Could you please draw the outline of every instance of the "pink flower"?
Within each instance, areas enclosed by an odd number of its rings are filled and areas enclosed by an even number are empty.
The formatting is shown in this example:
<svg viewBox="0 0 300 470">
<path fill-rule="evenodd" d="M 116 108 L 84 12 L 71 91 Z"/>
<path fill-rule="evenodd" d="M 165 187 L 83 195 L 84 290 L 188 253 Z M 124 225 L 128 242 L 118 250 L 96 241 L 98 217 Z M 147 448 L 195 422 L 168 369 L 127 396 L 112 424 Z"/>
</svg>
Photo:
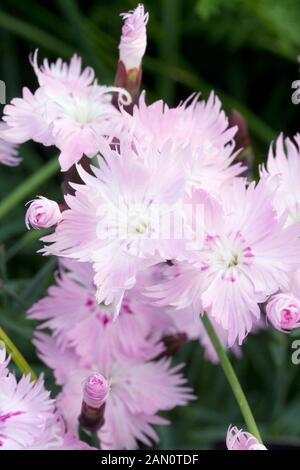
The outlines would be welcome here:
<svg viewBox="0 0 300 470">
<path fill-rule="evenodd" d="M 30 225 L 33 229 L 48 228 L 58 224 L 61 219 L 62 215 L 58 204 L 54 201 L 46 198 L 42 196 L 38 196 L 35 200 L 29 202 L 30 204 L 26 212 L 25 219 L 25 223 L 28 229 L 30 229 Z"/>
<path fill-rule="evenodd" d="M 129 93 L 123 88 L 100 86 L 94 81 L 94 73 L 92 69 L 88 68 L 81 72 L 81 59 L 74 55 L 69 65 L 58 59 L 56 63 L 51 64 L 46 60 L 40 69 L 37 64 L 37 52 L 33 59 L 33 66 L 41 86 L 33 93 L 24 87 L 22 98 L 14 98 L 11 103 L 5 106 L 3 119 L 8 127 L 0 132 L 0 137 L 13 143 L 22 143 L 31 139 L 44 145 L 56 145 L 61 152 L 59 159 L 62 171 L 66 171 L 84 155 L 92 158 L 98 151 L 98 139 L 110 133 L 109 129 L 117 130 L 119 125 L 120 113 L 111 102 L 113 93 L 118 94 L 120 104 L 129 104 L 131 100 Z"/>
<path fill-rule="evenodd" d="M 38 328 L 46 328 L 51 330 L 59 345 L 64 349 L 68 347 L 74 347 L 83 364 L 90 363 L 101 358 L 106 361 L 119 358 L 120 356 L 131 357 L 137 356 L 146 359 L 157 356 L 162 352 L 163 346 L 160 342 L 164 332 L 166 332 L 171 321 L 165 313 L 141 300 L 140 291 L 145 287 L 141 285 L 127 292 L 121 305 L 118 319 L 114 321 L 116 305 L 98 305 L 95 298 L 96 288 L 93 282 L 93 272 L 92 265 L 88 263 L 82 263 L 69 260 L 60 260 L 60 268 L 56 278 L 57 285 L 49 288 L 48 295 L 32 306 L 28 313 L 29 318 L 44 321 Z"/>
<path fill-rule="evenodd" d="M 149 18 L 149 14 L 145 13 L 143 4 L 139 4 L 136 9 L 127 13 L 122 13 L 121 16 L 124 21 L 124 24 L 122 28 L 122 34 L 119 46 L 120 56 L 120 61 L 122 61 L 127 71 L 134 69 L 139 69 L 141 64 L 142 59 L 145 53 L 147 41 L 146 26 Z"/>
<path fill-rule="evenodd" d="M 253 326 L 253 319 L 259 319 L 260 311 L 257 304 L 264 301 L 281 287 L 288 285 L 290 273 L 295 270 L 299 262 L 299 233 L 296 227 L 284 228 L 285 218 L 278 219 L 277 215 L 272 206 L 272 196 L 263 178 L 256 186 L 253 182 L 247 188 L 242 180 L 236 182 L 223 194 L 221 218 L 216 217 L 207 231 L 206 248 L 207 252 L 202 259 L 203 288 L 202 295 L 202 302 L 203 308 L 208 310 L 220 325 L 229 332 L 229 346 L 238 339 L 239 345 Z"/>
<path fill-rule="evenodd" d="M 237 129 L 236 127 L 229 128 L 228 119 L 221 107 L 221 102 L 212 92 L 207 101 L 199 100 L 199 95 L 193 95 L 176 108 L 170 108 L 161 99 L 148 106 L 145 102 L 145 93 L 141 93 L 138 105 L 134 107 L 133 116 L 124 112 L 124 126 L 128 133 L 136 144 L 143 149 L 147 149 L 154 137 L 159 150 L 170 140 L 177 146 L 189 147 L 189 152 L 185 155 L 184 162 L 186 177 L 186 189 L 190 192 L 192 188 L 201 188 L 213 193 L 217 192 L 221 184 L 232 179 L 244 170 L 241 163 L 232 164 L 237 154 L 234 150 L 235 145 L 233 139 Z"/>
<path fill-rule="evenodd" d="M 145 101 L 145 91 L 141 95 L 138 105 L 134 107 L 134 112 L 132 117 L 125 115 L 128 120 L 129 127 L 136 140 L 145 145 L 152 141 L 154 134 L 157 139 L 158 147 L 161 148 L 170 139 L 175 141 L 177 145 L 191 144 L 193 148 L 202 148 L 212 155 L 217 155 L 217 151 L 232 141 L 237 129 L 236 127 L 229 128 L 229 121 L 223 110 L 219 98 L 212 92 L 207 101 L 199 100 L 199 94 L 193 94 L 184 102 L 175 108 L 171 108 L 161 100 L 155 102 L 148 106 Z"/>
<path fill-rule="evenodd" d="M 279 293 L 271 297 L 266 306 L 266 311 L 268 320 L 272 323 L 275 328 L 281 331 L 289 331 L 296 328 L 299 328 L 300 324 L 300 300 L 291 293 Z"/>
<path fill-rule="evenodd" d="M 151 425 L 157 424 L 165 424 L 169 422 L 156 415 L 161 411 L 166 411 L 180 405 L 184 405 L 190 400 L 194 398 L 189 387 L 185 386 L 185 380 L 180 372 L 182 365 L 171 367 L 169 360 L 151 361 L 145 362 L 139 358 L 123 359 L 116 361 L 104 361 L 100 358 L 88 367 L 78 368 L 78 358 L 73 350 L 60 350 L 53 339 L 43 334 L 38 334 L 34 342 L 47 366 L 54 367 L 54 372 L 63 388 L 57 399 L 58 408 L 64 417 L 70 430 L 76 433 L 82 401 L 82 385 L 91 374 L 98 373 L 105 377 L 110 384 L 110 391 L 105 402 L 104 423 L 98 433 L 102 449 L 136 449 L 139 441 L 146 445 L 151 445 L 151 440 L 158 441 L 158 437 Z"/>
<path fill-rule="evenodd" d="M 274 188 L 274 203 L 277 210 L 280 215 L 287 211 L 288 213 L 288 223 L 300 223 L 300 190 L 299 186 L 300 170 L 300 134 L 296 134 L 294 139 L 284 138 L 282 133 L 278 138 L 275 144 L 270 146 L 266 168 L 261 167 L 261 174 L 271 177 L 267 181 L 271 188 Z"/>
<path fill-rule="evenodd" d="M 87 67 L 82 71 L 82 59 L 76 54 L 73 55 L 69 65 L 60 58 L 59 58 L 53 63 L 49 63 L 48 59 L 44 59 L 43 63 L 40 67 L 38 64 L 38 49 L 36 49 L 31 59 L 31 62 L 38 80 L 40 86 L 56 87 L 58 83 L 59 83 L 68 90 L 72 94 L 86 89 L 95 82 L 95 72 L 91 67 Z"/>
<path fill-rule="evenodd" d="M 180 372 L 182 365 L 171 367 L 169 359 L 156 362 L 114 365 L 112 372 L 112 392 L 106 404 L 105 423 L 99 434 L 102 449 L 124 448 L 128 449 L 137 447 L 136 439 L 150 446 L 150 439 L 158 442 L 158 438 L 150 424 L 165 424 L 169 422 L 156 415 L 159 411 L 170 410 L 176 406 L 185 406 L 189 400 L 196 398 L 191 394 L 191 389 L 185 386 L 186 381 Z M 122 428 L 129 426 L 129 432 L 127 436 L 123 435 Z M 113 388 L 114 381 L 118 384 Z M 119 425 L 119 419 L 123 425 Z"/>
<path fill-rule="evenodd" d="M 131 99 L 128 93 L 124 90 L 113 87 L 108 87 L 96 85 L 88 88 L 71 96 L 67 95 L 56 98 L 56 108 L 55 113 L 50 123 L 55 144 L 61 151 L 59 158 L 62 171 L 67 171 L 71 166 L 79 161 L 83 155 L 91 157 L 97 154 L 100 146 L 99 141 L 101 137 L 111 133 L 111 128 L 115 129 L 119 126 L 120 116 L 120 112 L 112 105 L 112 92 L 119 93 L 121 103 L 130 103 Z"/>
<path fill-rule="evenodd" d="M 19 449 L 31 447 L 40 434 L 40 429 L 43 429 L 48 420 L 51 420 L 54 409 L 53 401 L 49 397 L 49 393 L 44 389 L 42 377 L 36 382 L 31 382 L 30 376 L 23 376 L 18 383 L 15 377 L 6 368 L 9 359 L 5 361 L 5 350 L 0 350 L 0 388 L 1 392 L 0 403 L 0 449 Z"/>
<path fill-rule="evenodd" d="M 18 383 L 13 374 L 8 371 L 7 367 L 10 358 L 6 358 L 5 348 L 0 350 L 0 450 L 35 450 L 39 449 L 48 450 L 58 450 L 70 446 L 75 449 L 82 449 L 90 447 L 79 441 L 77 437 L 70 433 L 66 433 L 63 423 L 56 413 L 54 400 L 50 400 L 49 393 L 45 390 L 42 376 L 35 382 L 31 382 L 30 376 L 23 376 Z"/>
<path fill-rule="evenodd" d="M 209 204 L 209 199 L 203 198 L 204 208 L 204 224 L 205 241 L 195 253 L 194 263 L 179 264 L 176 279 L 169 281 L 165 281 L 154 288 L 152 296 L 161 299 L 164 303 L 168 302 L 178 308 L 182 308 L 192 305 L 199 313 L 206 310 L 228 333 L 228 345 L 232 346 L 237 340 L 240 345 L 260 316 L 260 310 L 258 304 L 267 300 L 269 296 L 275 293 L 281 288 L 288 288 L 290 274 L 299 266 L 299 230 L 297 226 L 285 227 L 286 217 L 278 218 L 275 210 L 272 205 L 272 194 L 264 178 L 258 184 L 252 183 L 247 186 L 243 179 L 238 179 L 229 186 L 223 188 L 221 200 Z"/>
<path fill-rule="evenodd" d="M 16 145 L 12 144 L 12 143 L 0 138 L 0 163 L 9 166 L 16 166 L 20 164 L 21 160 L 21 159 L 18 155 Z M 0 132 L 6 129 L 7 128 L 5 124 L 0 122 Z"/>
<path fill-rule="evenodd" d="M 37 437 L 33 445 L 29 447 L 26 447 L 26 450 L 97 450 L 94 448 L 92 448 L 87 444 L 79 439 L 74 433 L 67 431 L 65 424 L 62 418 L 54 412 L 52 416 L 51 420 L 49 420 L 44 428 L 40 430 L 40 433 Z"/>
<path fill-rule="evenodd" d="M 3 120 L 6 124 L 5 128 L 0 130 L 0 137 L 12 143 L 23 143 L 31 139 L 46 146 L 54 145 L 54 138 L 51 129 L 51 119 L 48 118 L 48 114 L 53 112 L 53 107 L 57 106 L 52 103 L 52 105 L 43 88 L 38 88 L 34 94 L 28 89 L 24 87 L 22 98 L 15 98 L 8 104 L 4 107 L 4 113 Z"/>
<path fill-rule="evenodd" d="M 183 151 L 167 144 L 160 153 L 153 144 L 141 159 L 134 154 L 130 145 L 121 145 L 120 153 L 111 149 L 103 142 L 102 154 L 104 158 L 99 158 L 99 168 L 91 167 L 95 177 L 89 174 L 78 165 L 78 171 L 83 181 L 83 185 L 76 185 L 76 192 L 74 196 L 69 195 L 65 198 L 68 209 L 63 212 L 62 219 L 55 232 L 41 240 L 52 245 L 45 247 L 42 251 L 49 254 L 67 257 L 81 261 L 88 261 L 92 263 L 95 272 L 94 281 L 97 287 L 97 300 L 106 304 L 116 303 L 118 311 L 125 290 L 133 287 L 136 281 L 136 276 L 139 271 L 160 260 L 168 259 L 185 253 L 185 242 L 181 239 L 177 239 L 173 227 L 175 223 L 185 228 L 185 220 L 182 202 L 184 183 L 181 160 Z"/>
<path fill-rule="evenodd" d="M 258 441 L 252 434 L 239 429 L 236 427 L 229 427 L 227 432 L 226 443 L 228 450 L 236 450 L 240 451 L 247 450 L 245 451 L 251 450 L 255 451 L 260 450 L 267 450 L 265 446 Z"/>
</svg>

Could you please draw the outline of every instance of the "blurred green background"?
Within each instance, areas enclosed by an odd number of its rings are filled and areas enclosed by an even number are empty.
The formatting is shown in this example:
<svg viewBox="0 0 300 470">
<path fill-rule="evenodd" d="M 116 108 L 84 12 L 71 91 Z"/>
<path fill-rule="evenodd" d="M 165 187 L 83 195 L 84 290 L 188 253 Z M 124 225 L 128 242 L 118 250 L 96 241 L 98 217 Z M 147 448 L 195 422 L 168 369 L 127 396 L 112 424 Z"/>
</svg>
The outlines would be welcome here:
<svg viewBox="0 0 300 470">
<path fill-rule="evenodd" d="M 299 107 L 291 103 L 291 83 L 300 78 L 297 57 L 300 53 L 300 0 L 152 0 L 147 0 L 143 3 L 150 13 L 147 55 L 144 62 L 143 85 L 146 89 L 148 102 L 162 97 L 172 106 L 195 91 L 201 91 L 205 98 L 212 88 L 218 93 L 228 114 L 234 109 L 240 111 L 247 120 L 255 154 L 255 164 L 264 161 L 269 144 L 281 130 L 290 136 L 299 131 Z M 12 97 L 20 95 L 22 86 L 36 89 L 36 81 L 28 57 L 38 46 L 40 61 L 44 56 L 54 59 L 59 56 L 68 60 L 75 50 L 82 56 L 85 64 L 94 66 L 100 83 L 110 84 L 113 79 L 117 61 L 121 21 L 119 13 L 134 8 L 138 2 L 129 0 L 54 0 L 50 1 L 18 0 L 0 0 L 0 79 L 5 81 L 7 88 L 7 103 Z M 11 336 L 37 372 L 44 370 L 36 356 L 30 342 L 33 324 L 25 320 L 25 309 L 43 295 L 52 279 L 54 261 L 35 254 L 39 246 L 36 232 L 26 232 L 24 224 L 24 203 L 39 194 L 59 200 L 61 192 L 61 178 L 57 171 L 53 149 L 46 149 L 28 142 L 19 150 L 24 159 L 22 165 L 15 169 L 0 166 L 0 243 L 0 275 L 3 285 L 1 291 L 0 323 Z M 291 363 L 291 343 L 298 333 L 288 336 L 270 330 L 250 337 L 243 348 L 243 360 L 232 359 L 254 411 L 266 442 L 300 443 L 300 368 Z M 230 423 L 244 426 L 237 406 L 220 369 L 204 360 L 202 351 L 197 344 L 191 343 L 185 347 L 177 360 L 185 360 L 187 364 L 186 373 L 199 398 L 195 403 L 171 413 L 172 425 L 158 430 L 161 437 L 160 448 L 211 448 L 217 440 L 223 439 Z M 55 390 L 51 373 L 45 370 L 48 386 Z"/>
</svg>

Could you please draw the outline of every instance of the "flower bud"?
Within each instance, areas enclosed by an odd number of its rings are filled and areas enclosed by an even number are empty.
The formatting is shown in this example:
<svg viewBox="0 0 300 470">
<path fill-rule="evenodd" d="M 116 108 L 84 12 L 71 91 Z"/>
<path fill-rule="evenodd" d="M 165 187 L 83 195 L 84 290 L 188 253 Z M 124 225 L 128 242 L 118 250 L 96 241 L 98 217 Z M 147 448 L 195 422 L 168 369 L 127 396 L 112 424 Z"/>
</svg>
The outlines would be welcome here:
<svg viewBox="0 0 300 470">
<path fill-rule="evenodd" d="M 35 229 L 46 228 L 52 227 L 58 223 L 61 219 L 61 212 L 58 204 L 54 201 L 46 198 L 42 196 L 38 196 L 35 200 L 29 201 L 30 205 L 26 212 L 25 219 L 25 223 L 28 229 L 30 229 L 30 226 Z"/>
<path fill-rule="evenodd" d="M 127 72 L 133 69 L 139 69 L 146 49 L 147 40 L 146 27 L 147 21 L 148 23 L 149 14 L 145 13 L 143 4 L 139 4 L 136 9 L 120 15 L 124 21 L 121 38 L 119 46 L 119 54 L 120 52 L 119 60 L 123 62 Z"/>
<path fill-rule="evenodd" d="M 105 403 L 109 393 L 109 385 L 106 379 L 100 374 L 96 373 L 97 374 L 90 375 L 86 380 L 83 391 L 83 400 L 82 404 L 81 413 L 79 420 L 81 426 L 88 430 L 93 431 L 98 430 L 104 423 L 104 419 Z"/>
<path fill-rule="evenodd" d="M 107 380 L 100 374 L 94 374 L 89 376 L 86 381 L 84 386 L 83 395 L 83 399 L 87 405 L 93 408 L 99 408 L 105 401 L 108 395 L 109 391 L 109 386 Z"/>
<path fill-rule="evenodd" d="M 242 430 L 240 430 L 236 427 L 229 427 L 228 432 L 227 430 L 226 445 L 228 450 L 236 450 L 240 451 L 245 450 L 267 450 L 265 446 L 258 441 L 251 433 L 245 432 Z"/>
<path fill-rule="evenodd" d="M 293 294 L 289 293 L 282 293 L 274 295 L 266 305 L 266 312 L 268 320 L 272 323 L 275 328 L 281 331 L 289 331 L 299 327 L 300 325 L 300 302 Z"/>
<path fill-rule="evenodd" d="M 116 74 L 114 84 L 127 90 L 131 94 L 132 100 L 132 104 L 126 108 L 128 112 L 132 112 L 133 105 L 137 102 L 141 82 L 142 72 L 142 61 L 146 48 L 147 41 L 146 26 L 150 14 L 144 12 L 144 6 L 140 4 L 135 10 L 121 14 L 124 21 L 121 38 L 119 46 L 119 60 Z"/>
</svg>

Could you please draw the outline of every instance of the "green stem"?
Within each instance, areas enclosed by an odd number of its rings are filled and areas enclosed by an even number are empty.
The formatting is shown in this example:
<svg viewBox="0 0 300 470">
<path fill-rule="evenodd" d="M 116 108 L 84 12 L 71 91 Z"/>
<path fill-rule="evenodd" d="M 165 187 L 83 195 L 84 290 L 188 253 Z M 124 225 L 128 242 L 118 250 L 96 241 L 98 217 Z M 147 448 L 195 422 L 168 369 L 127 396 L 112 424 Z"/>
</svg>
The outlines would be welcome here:
<svg viewBox="0 0 300 470">
<path fill-rule="evenodd" d="M 238 379 L 226 353 L 223 348 L 215 331 L 207 315 L 205 314 L 201 318 L 207 333 L 217 353 L 222 367 L 226 377 L 235 396 L 248 429 L 251 434 L 257 438 L 260 443 L 262 443 L 261 437 L 254 418 L 245 395 L 242 389 Z"/>
<path fill-rule="evenodd" d="M 58 171 L 59 165 L 57 157 L 56 157 L 41 167 L 42 168 L 29 177 L 5 198 L 1 201 L 0 206 L 0 219 L 4 217 L 12 209 L 17 205 L 29 195 L 32 195 L 33 192 L 52 176 Z"/>
<path fill-rule="evenodd" d="M 37 378 L 36 374 L 35 374 L 30 366 L 26 360 L 11 340 L 1 327 L 0 328 L 0 338 L 4 343 L 13 360 L 21 372 L 26 375 L 30 374 L 32 379 L 32 380 L 36 380 Z"/>
</svg>

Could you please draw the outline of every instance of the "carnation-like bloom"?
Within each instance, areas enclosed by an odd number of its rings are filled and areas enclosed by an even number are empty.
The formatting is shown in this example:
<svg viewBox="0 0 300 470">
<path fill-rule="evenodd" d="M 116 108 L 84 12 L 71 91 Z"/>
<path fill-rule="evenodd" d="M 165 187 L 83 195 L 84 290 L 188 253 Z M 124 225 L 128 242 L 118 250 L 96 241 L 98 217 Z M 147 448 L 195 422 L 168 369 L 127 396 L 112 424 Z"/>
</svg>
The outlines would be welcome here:
<svg viewBox="0 0 300 470">
<path fill-rule="evenodd" d="M 10 358 L 6 358 L 6 353 L 5 349 L 0 349 L 0 450 L 34 450 L 41 449 L 46 450 L 81 449 L 81 450 L 89 448 L 86 444 L 82 442 L 71 433 L 66 433 L 65 426 L 56 413 L 54 400 L 50 399 L 49 392 L 45 390 L 42 376 L 36 382 L 32 382 L 30 375 L 24 376 L 17 382 L 15 377 L 7 368 Z"/>
<path fill-rule="evenodd" d="M 49 199 L 42 196 L 38 196 L 35 200 L 29 202 L 26 204 L 30 204 L 26 212 L 25 218 L 25 222 L 27 229 L 30 229 L 30 226 L 35 229 L 46 228 L 52 227 L 58 223 L 61 219 L 61 212 L 58 204 L 54 201 Z"/>
<path fill-rule="evenodd" d="M 270 295 L 275 294 L 281 288 L 288 288 L 290 273 L 296 270 L 299 264 L 300 249 L 299 242 L 299 229 L 296 225 L 285 227 L 286 217 L 279 218 L 272 204 L 272 193 L 264 178 L 258 184 L 252 183 L 248 185 L 242 178 L 223 188 L 221 201 L 210 202 L 208 197 L 202 199 L 205 207 L 204 216 L 205 242 L 203 246 L 199 246 L 198 257 L 194 263 L 179 265 L 176 278 L 164 282 L 152 289 L 152 295 L 172 304 L 179 309 L 193 304 L 196 311 L 207 311 L 228 333 L 228 343 L 231 347 L 237 340 L 240 345 L 244 338 L 251 330 L 254 324 L 260 317 L 259 303 L 266 301 Z"/>
<path fill-rule="evenodd" d="M 256 439 L 251 433 L 243 431 L 241 428 L 239 431 L 238 427 L 229 427 L 227 432 L 226 443 L 228 450 L 234 450 L 241 451 L 245 450 L 247 451 L 251 450 L 255 451 L 262 450 L 267 450 L 267 448 Z"/>
<path fill-rule="evenodd" d="M 22 93 L 22 98 L 13 98 L 10 104 L 7 104 L 4 108 L 3 120 L 6 124 L 5 128 L 0 131 L 0 137 L 12 143 L 23 143 L 30 140 L 40 143 L 46 146 L 54 145 L 55 141 L 51 129 L 51 118 L 48 118 L 48 114 L 56 105 L 51 103 L 46 94 L 44 88 L 38 88 L 34 94 L 28 88 L 24 87 Z"/>
<path fill-rule="evenodd" d="M 9 166 L 16 166 L 20 164 L 21 160 L 21 159 L 18 155 L 18 153 L 16 145 L 6 141 L 1 138 L 0 139 L 0 163 Z M 5 124 L 0 122 L 0 132 L 6 129 L 7 128 Z"/>
<path fill-rule="evenodd" d="M 300 257 L 299 230 L 295 227 L 285 228 L 285 217 L 278 218 L 272 204 L 272 196 L 264 179 L 257 184 L 252 183 L 247 187 L 243 180 L 236 181 L 222 196 L 222 216 L 218 218 L 218 210 L 207 231 L 205 250 L 200 270 L 203 277 L 202 305 L 229 333 L 229 345 L 233 344 L 237 338 L 240 345 L 245 336 L 252 328 L 254 319 L 260 319 L 260 310 L 257 304 L 276 292 L 280 287 L 288 285 L 290 272 L 296 269 Z"/>
<path fill-rule="evenodd" d="M 83 396 L 82 388 L 87 378 L 92 374 L 98 373 L 105 377 L 110 384 L 110 390 L 105 402 L 104 423 L 98 433 L 102 449 L 135 449 L 138 445 L 138 441 L 146 445 L 151 445 L 151 440 L 158 441 L 158 437 L 152 426 L 158 424 L 168 424 L 167 420 L 160 417 L 158 412 L 170 410 L 176 406 L 185 405 L 194 397 L 190 388 L 186 386 L 186 380 L 180 372 L 183 364 L 172 367 L 169 360 L 150 361 L 146 362 L 138 358 L 122 359 L 115 361 L 98 361 L 85 368 L 78 368 L 78 356 L 70 349 L 63 351 L 59 349 L 54 339 L 46 335 L 39 333 L 34 341 L 42 358 L 47 365 L 53 368 L 58 384 L 63 385 L 63 389 L 57 400 L 58 409 L 62 414 L 70 430 L 75 432 L 78 428 L 78 418 L 81 409 Z"/>
<path fill-rule="evenodd" d="M 181 232 L 185 232 L 185 218 L 183 208 L 184 175 L 182 169 L 182 155 L 184 151 L 167 144 L 159 153 L 154 145 L 150 146 L 147 153 L 143 154 L 143 159 L 137 156 L 130 145 L 121 145 L 120 152 L 113 150 L 104 141 L 102 152 L 103 158 L 99 158 L 99 168 L 91 167 L 95 176 L 89 174 L 79 165 L 77 169 L 84 184 L 74 186 L 76 190 L 75 195 L 67 195 L 65 199 L 68 209 L 63 212 L 61 221 L 53 234 L 43 238 L 44 242 L 52 244 L 42 250 L 47 254 L 56 255 L 91 262 L 95 272 L 94 281 L 97 287 L 97 299 L 99 303 L 103 302 L 107 305 L 115 302 L 119 309 L 125 290 L 134 287 L 138 271 L 160 260 L 168 259 L 185 254 L 185 243 L 181 235 L 177 239 L 175 227 L 180 226 Z"/>
<path fill-rule="evenodd" d="M 32 62 L 39 81 L 40 86 L 33 94 L 29 89 L 23 88 L 23 98 L 14 98 L 11 103 L 5 106 L 3 120 L 6 124 L 6 129 L 0 130 L 0 137 L 13 143 L 22 143 L 31 139 L 44 145 L 55 145 L 61 151 L 59 159 L 62 171 L 66 171 L 84 155 L 92 157 L 98 152 L 98 138 L 108 135 L 110 127 L 117 130 L 120 114 L 112 103 L 113 92 L 118 95 L 120 104 L 130 104 L 131 98 L 127 91 L 121 88 L 101 86 L 94 82 L 94 73 L 92 69 L 88 68 L 81 71 L 81 59 L 74 55 L 69 65 L 60 59 L 51 65 L 46 59 L 40 69 L 37 63 L 37 53 Z"/>
<path fill-rule="evenodd" d="M 62 171 L 67 171 L 71 166 L 79 161 L 83 155 L 93 157 L 98 151 L 100 137 L 112 133 L 111 128 L 115 128 L 119 125 L 120 113 L 112 104 L 112 92 L 120 93 L 121 102 L 128 104 L 131 100 L 129 95 L 125 90 L 121 90 L 117 88 L 94 85 L 81 92 L 77 92 L 73 96 L 65 95 L 58 97 L 53 97 L 56 101 L 56 109 L 50 124 L 52 128 L 55 144 L 61 151 L 59 158 Z"/>
<path fill-rule="evenodd" d="M 61 348 L 74 347 L 82 364 L 91 363 L 99 358 L 106 360 L 117 359 L 121 356 L 147 358 L 158 356 L 163 351 L 163 345 L 160 341 L 164 333 L 168 331 L 172 320 L 161 309 L 155 308 L 146 301 L 142 301 L 140 293 L 144 287 L 141 283 L 126 293 L 122 302 L 117 320 L 113 321 L 116 306 L 96 303 L 96 287 L 93 281 L 94 274 L 91 263 L 82 263 L 70 260 L 60 260 L 59 270 L 56 276 L 56 285 L 49 288 L 48 295 L 40 300 L 32 306 L 28 313 L 29 318 L 43 321 L 39 328 L 50 329 Z"/>
<path fill-rule="evenodd" d="M 82 59 L 76 54 L 73 55 L 69 64 L 65 62 L 59 57 L 54 63 L 50 63 L 46 57 L 40 67 L 38 64 L 38 50 L 36 49 L 31 59 L 31 62 L 38 80 L 40 86 L 56 87 L 59 83 L 71 93 L 73 94 L 79 91 L 83 91 L 95 82 L 95 73 L 92 67 L 87 67 L 82 70 Z"/>
<path fill-rule="evenodd" d="M 285 138 L 282 133 L 275 143 L 270 146 L 266 167 L 261 166 L 261 174 L 270 176 L 268 182 L 271 187 L 275 189 L 274 194 L 274 203 L 277 210 L 280 215 L 288 210 L 288 218 L 287 223 L 300 223 L 300 190 L 299 186 L 300 170 L 300 134 L 296 134 L 293 139 Z"/>
<path fill-rule="evenodd" d="M 140 67 L 142 59 L 145 53 L 147 41 L 146 26 L 149 18 L 149 14 L 145 13 L 143 4 L 139 4 L 136 9 L 127 13 L 122 13 L 121 16 L 124 21 L 121 38 L 119 46 L 119 51 L 120 53 L 119 60 L 122 61 L 127 71 L 138 70 Z"/>
<path fill-rule="evenodd" d="M 245 170 L 241 163 L 233 163 L 237 153 L 234 149 L 235 144 L 233 139 L 237 129 L 236 127 L 229 127 L 229 121 L 222 109 L 221 102 L 215 94 L 211 93 L 207 101 L 199 100 L 199 95 L 193 95 L 183 103 L 175 108 L 170 108 L 161 99 L 148 106 L 145 102 L 145 93 L 141 93 L 138 105 L 134 107 L 133 115 L 124 112 L 124 126 L 131 137 L 142 148 L 146 150 L 154 137 L 160 150 L 168 141 L 172 140 L 176 146 L 189 146 L 189 151 L 184 159 L 184 165 L 186 176 L 186 189 L 190 192 L 192 188 L 200 188 L 215 193 L 225 181 L 229 181 Z"/>
<path fill-rule="evenodd" d="M 272 323 L 275 328 L 281 331 L 289 331 L 296 328 L 300 328 L 300 300 L 291 293 L 279 293 L 271 297 L 266 306 L 266 311 L 268 320 Z"/>
</svg>

